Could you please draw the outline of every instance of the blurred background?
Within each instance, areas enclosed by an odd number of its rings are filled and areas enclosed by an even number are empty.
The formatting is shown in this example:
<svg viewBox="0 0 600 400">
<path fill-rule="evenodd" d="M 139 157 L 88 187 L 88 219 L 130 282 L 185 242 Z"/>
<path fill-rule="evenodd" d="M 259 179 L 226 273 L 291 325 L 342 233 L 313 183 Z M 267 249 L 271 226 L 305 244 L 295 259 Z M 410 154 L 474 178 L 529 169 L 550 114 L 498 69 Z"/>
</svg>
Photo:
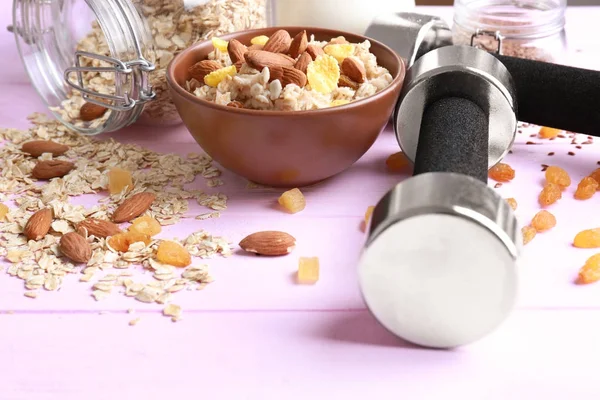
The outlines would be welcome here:
<svg viewBox="0 0 600 400">
<path fill-rule="evenodd" d="M 454 0 L 416 0 L 416 5 L 453 5 Z M 600 0 L 568 0 L 568 5 L 571 6 L 596 5 L 600 5 Z"/>
</svg>

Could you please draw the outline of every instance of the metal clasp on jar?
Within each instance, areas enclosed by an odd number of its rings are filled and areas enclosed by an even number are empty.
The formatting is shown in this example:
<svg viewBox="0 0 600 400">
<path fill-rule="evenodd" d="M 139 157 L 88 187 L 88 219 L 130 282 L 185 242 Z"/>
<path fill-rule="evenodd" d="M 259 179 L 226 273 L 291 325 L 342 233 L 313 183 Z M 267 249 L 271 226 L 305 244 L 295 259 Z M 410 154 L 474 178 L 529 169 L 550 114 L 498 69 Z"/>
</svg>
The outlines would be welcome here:
<svg viewBox="0 0 600 400">
<path fill-rule="evenodd" d="M 500 31 L 492 31 L 480 29 L 477 29 L 471 37 L 470 45 L 477 48 L 481 49 L 482 48 L 487 51 L 492 51 L 492 49 L 482 43 L 475 44 L 475 39 L 478 38 L 482 39 L 486 37 L 493 39 L 497 42 L 496 53 L 501 54 L 502 47 L 502 43 L 504 38 L 500 33 Z"/>
</svg>

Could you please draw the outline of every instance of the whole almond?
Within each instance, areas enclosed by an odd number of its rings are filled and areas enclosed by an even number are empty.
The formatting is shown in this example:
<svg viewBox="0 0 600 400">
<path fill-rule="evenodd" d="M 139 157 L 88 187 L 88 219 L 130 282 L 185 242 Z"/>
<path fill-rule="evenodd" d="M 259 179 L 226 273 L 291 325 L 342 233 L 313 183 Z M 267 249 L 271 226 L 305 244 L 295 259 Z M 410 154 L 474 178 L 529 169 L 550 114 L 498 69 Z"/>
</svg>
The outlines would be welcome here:
<svg viewBox="0 0 600 400">
<path fill-rule="evenodd" d="M 288 56 L 287 55 L 260 50 L 251 50 L 246 53 L 245 56 L 246 63 L 252 68 L 259 70 L 261 70 L 265 67 L 270 67 L 277 66 L 275 67 L 292 66 L 295 64 L 295 60 Z"/>
<path fill-rule="evenodd" d="M 69 146 L 64 145 L 50 140 L 45 141 L 43 140 L 37 140 L 35 141 L 30 141 L 23 144 L 21 148 L 22 151 L 29 154 L 34 157 L 38 157 L 45 153 L 51 153 L 54 157 L 59 156 L 63 154 L 69 150 Z"/>
<path fill-rule="evenodd" d="M 239 244 L 242 249 L 248 252 L 269 256 L 279 256 L 289 254 L 294 248 L 296 244 L 296 240 L 294 237 L 287 233 L 279 231 L 260 231 L 252 234 L 243 239 Z"/>
<path fill-rule="evenodd" d="M 248 47 L 249 52 L 251 50 L 263 50 L 264 46 L 264 45 L 259 44 L 255 44 Z"/>
<path fill-rule="evenodd" d="M 292 41 L 289 49 L 289 53 L 291 57 L 295 59 L 301 54 L 305 51 L 308 45 L 308 40 L 306 30 L 304 30 L 297 34 Z"/>
<path fill-rule="evenodd" d="M 112 218 L 113 222 L 118 223 L 127 222 L 139 216 L 149 209 L 156 197 L 155 193 L 144 192 L 138 193 L 125 200 L 114 212 Z"/>
<path fill-rule="evenodd" d="M 349 76 L 344 75 L 340 75 L 338 82 L 338 86 L 341 87 L 348 87 L 354 90 L 356 90 L 359 88 L 359 84 L 348 77 Z"/>
<path fill-rule="evenodd" d="M 68 173 L 74 168 L 74 164 L 70 162 L 61 160 L 47 160 L 43 161 L 39 161 L 33 169 L 31 173 L 34 178 L 39 179 L 50 179 L 58 177 L 62 177 Z"/>
<path fill-rule="evenodd" d="M 49 230 L 51 226 L 53 217 L 53 212 L 51 208 L 46 208 L 38 211 L 31 216 L 26 224 L 24 228 L 24 233 L 28 240 L 39 240 L 45 237 Z"/>
<path fill-rule="evenodd" d="M 228 44 L 227 50 L 231 60 L 232 64 L 240 63 L 244 61 L 244 54 L 248 51 L 247 47 L 237 40 L 233 38 Z"/>
<path fill-rule="evenodd" d="M 90 102 L 86 102 L 80 109 L 80 119 L 84 121 L 92 121 L 101 117 L 107 112 L 107 108 Z"/>
<path fill-rule="evenodd" d="M 362 63 L 355 59 L 348 57 L 342 62 L 341 69 L 341 73 L 345 75 L 354 81 L 360 84 L 365 82 L 366 78 L 366 71 Z"/>
<path fill-rule="evenodd" d="M 92 218 L 88 218 L 77 225 L 77 231 L 83 228 L 87 231 L 87 235 L 92 235 L 99 238 L 104 238 L 115 235 L 122 232 L 120 228 L 115 224 L 110 221 Z"/>
<path fill-rule="evenodd" d="M 238 108 L 244 108 L 244 105 L 240 102 L 235 100 L 230 102 L 226 105 L 229 107 Z"/>
<path fill-rule="evenodd" d="M 324 50 L 320 47 L 315 45 L 308 45 L 306 49 L 306 52 L 311 56 L 312 60 L 314 60 L 320 55 L 321 55 L 325 54 Z"/>
<path fill-rule="evenodd" d="M 271 82 L 275 80 L 279 80 L 281 82 L 283 78 L 283 67 L 276 66 L 272 66 L 268 68 L 269 70 L 270 77 L 269 78 L 269 82 Z"/>
<path fill-rule="evenodd" d="M 206 75 L 221 68 L 221 64 L 214 60 L 203 60 L 189 67 L 188 72 L 191 78 L 193 78 L 200 82 L 203 82 Z"/>
<path fill-rule="evenodd" d="M 287 53 L 290 48 L 291 40 L 290 34 L 284 30 L 279 30 L 274 33 L 264 45 L 263 50 L 274 53 Z"/>
<path fill-rule="evenodd" d="M 307 76 L 301 71 L 295 68 L 291 67 L 282 67 L 283 71 L 283 76 L 281 81 L 283 88 L 289 84 L 295 84 L 301 88 L 305 86 L 307 82 Z"/>
<path fill-rule="evenodd" d="M 308 65 L 313 61 L 313 60 L 309 53 L 308 52 L 304 52 L 298 59 L 294 67 L 299 70 L 306 74 Z"/>
<path fill-rule="evenodd" d="M 92 255 L 92 250 L 90 245 L 84 237 L 75 232 L 69 232 L 62 236 L 59 242 L 59 248 L 64 256 L 77 263 L 87 263 L 90 259 Z"/>
</svg>

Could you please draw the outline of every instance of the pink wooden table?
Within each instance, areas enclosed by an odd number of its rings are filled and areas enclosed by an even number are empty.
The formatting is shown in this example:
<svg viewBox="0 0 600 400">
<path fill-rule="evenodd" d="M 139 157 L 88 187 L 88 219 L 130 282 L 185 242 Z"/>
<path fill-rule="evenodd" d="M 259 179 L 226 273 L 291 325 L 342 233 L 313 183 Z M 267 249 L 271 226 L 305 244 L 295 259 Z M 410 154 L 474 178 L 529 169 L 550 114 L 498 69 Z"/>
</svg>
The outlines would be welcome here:
<svg viewBox="0 0 600 400">
<path fill-rule="evenodd" d="M 559 164 L 569 171 L 575 183 L 552 212 L 558 217 L 557 229 L 539 236 L 524 250 L 521 269 L 521 294 L 517 310 L 501 328 L 478 343 L 453 351 L 421 350 L 397 339 L 381 328 L 365 309 L 357 287 L 355 266 L 364 237 L 359 228 L 364 211 L 405 175 L 389 175 L 383 167 L 385 158 L 399 149 L 389 128 L 355 166 L 341 175 L 306 191 L 308 207 L 301 215 L 286 215 L 271 207 L 278 192 L 247 190 L 245 180 L 225 172 L 223 191 L 230 196 L 229 208 L 220 219 L 188 222 L 178 226 L 177 236 L 202 228 L 237 242 L 249 232 L 265 229 L 282 229 L 296 236 L 300 245 L 292 256 L 275 260 L 237 255 L 229 259 L 215 259 L 208 262 L 216 281 L 201 293 L 184 293 L 176 302 L 184 308 L 184 320 L 174 325 L 160 315 L 161 306 L 148 306 L 118 295 L 97 303 L 90 297 L 89 287 L 72 278 L 61 292 L 46 292 L 34 300 L 23 297 L 23 282 L 0 272 L 0 400 L 209 398 L 214 399 L 393 399 L 600 399 L 600 284 L 580 288 L 572 283 L 579 267 L 595 250 L 576 250 L 569 245 L 578 230 L 600 226 L 599 197 L 580 203 L 571 197 L 577 182 L 595 168 L 600 156 L 600 145 L 587 145 L 578 150 L 566 139 L 527 147 L 528 133 L 520 134 L 508 161 L 517 171 L 516 179 L 498 190 L 506 197 L 518 198 L 518 218 L 525 224 L 538 211 L 537 200 L 541 179 L 540 164 Z M 44 109 L 20 66 L 12 37 L 0 31 L 1 72 L 0 77 L 0 127 L 27 128 L 26 115 Z M 574 63 L 600 69 L 600 58 L 588 57 L 598 50 L 597 39 L 584 31 L 600 21 L 600 8 L 572 8 L 568 15 L 568 33 Z M 183 127 L 150 134 L 134 127 L 110 136 L 160 151 L 185 154 L 196 145 Z M 293 285 L 291 278 L 300 255 L 320 257 L 323 276 L 314 287 Z M 0 28 L 10 23 L 10 1 L 0 3 Z M 128 309 L 134 307 L 142 318 L 138 325 L 130 327 Z M 432 8 L 421 10 L 450 17 L 450 9 Z M 163 235 L 174 236 L 173 227 Z"/>
</svg>

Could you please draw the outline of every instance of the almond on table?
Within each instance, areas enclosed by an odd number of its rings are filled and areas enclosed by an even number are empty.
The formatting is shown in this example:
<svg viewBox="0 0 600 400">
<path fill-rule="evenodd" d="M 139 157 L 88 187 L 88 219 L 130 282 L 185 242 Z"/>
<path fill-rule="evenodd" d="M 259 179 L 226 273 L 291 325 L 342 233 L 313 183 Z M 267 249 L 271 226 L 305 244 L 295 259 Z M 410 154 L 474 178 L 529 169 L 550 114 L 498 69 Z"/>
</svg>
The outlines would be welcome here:
<svg viewBox="0 0 600 400">
<path fill-rule="evenodd" d="M 79 223 L 76 227 L 78 231 L 80 229 L 84 229 L 90 237 L 92 235 L 99 238 L 104 238 L 115 235 L 121 233 L 121 229 L 117 225 L 110 221 L 92 218 L 89 218 Z"/>
<path fill-rule="evenodd" d="M 296 244 L 296 239 L 288 233 L 279 231 L 260 231 L 246 236 L 238 245 L 245 251 L 261 255 L 272 256 L 279 256 L 286 255 L 292 252 Z"/>
<path fill-rule="evenodd" d="M 75 232 L 69 232 L 62 236 L 59 242 L 59 247 L 63 255 L 77 263 L 87 263 L 90 259 L 92 255 L 92 250 L 90 245 L 85 238 Z"/>
<path fill-rule="evenodd" d="M 43 238 L 49 231 L 52 223 L 53 217 L 53 213 L 52 209 L 48 208 L 44 208 L 34 213 L 29 219 L 24 228 L 24 233 L 28 240 L 39 240 Z"/>
<path fill-rule="evenodd" d="M 114 212 L 112 218 L 113 222 L 118 223 L 127 222 L 141 215 L 148 210 L 156 198 L 155 193 L 146 192 L 142 192 L 134 195 L 125 200 Z"/>
<path fill-rule="evenodd" d="M 278 202 L 284 209 L 291 213 L 296 213 L 302 211 L 306 205 L 306 201 L 304 196 L 298 188 L 294 188 L 285 192 L 279 197 Z"/>
<path fill-rule="evenodd" d="M 34 157 L 38 157 L 45 153 L 51 153 L 55 157 L 62 155 L 69 150 L 69 146 L 64 145 L 50 140 L 36 140 L 32 141 L 29 141 L 23 144 L 21 148 L 22 151 L 29 154 Z"/>
</svg>

